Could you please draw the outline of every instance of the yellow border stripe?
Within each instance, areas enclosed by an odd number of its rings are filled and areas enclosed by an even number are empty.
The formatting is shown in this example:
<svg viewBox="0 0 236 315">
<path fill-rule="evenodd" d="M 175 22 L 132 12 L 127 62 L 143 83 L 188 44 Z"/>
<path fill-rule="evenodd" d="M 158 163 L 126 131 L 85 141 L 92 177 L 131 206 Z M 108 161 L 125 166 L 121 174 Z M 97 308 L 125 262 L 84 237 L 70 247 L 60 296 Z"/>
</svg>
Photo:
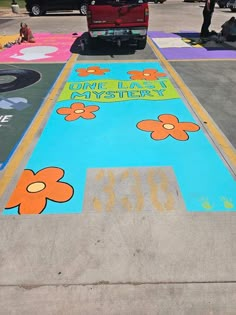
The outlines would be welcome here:
<svg viewBox="0 0 236 315">
<path fill-rule="evenodd" d="M 149 37 L 148 42 L 158 57 L 160 61 L 164 66 L 178 86 L 186 99 L 194 111 L 202 122 L 207 122 L 207 125 L 204 124 L 205 127 L 218 145 L 221 150 L 225 155 L 227 159 L 230 164 L 230 166 L 235 173 L 236 167 L 236 152 L 235 150 L 229 141 L 216 125 L 214 121 L 208 114 L 198 101 L 184 82 L 171 65 L 165 58 L 158 49 Z"/>
<path fill-rule="evenodd" d="M 38 112 L 36 117 L 33 122 L 31 126 L 24 137 L 10 161 L 3 172 L 0 182 L 0 196 L 2 196 L 8 186 L 21 162 L 28 150 L 29 144 L 32 142 L 51 108 L 53 105 L 58 92 L 64 82 L 70 71 L 72 67 L 72 64 L 76 61 L 77 55 L 73 54 L 69 60 L 66 64 L 61 74 L 44 104 Z"/>
</svg>

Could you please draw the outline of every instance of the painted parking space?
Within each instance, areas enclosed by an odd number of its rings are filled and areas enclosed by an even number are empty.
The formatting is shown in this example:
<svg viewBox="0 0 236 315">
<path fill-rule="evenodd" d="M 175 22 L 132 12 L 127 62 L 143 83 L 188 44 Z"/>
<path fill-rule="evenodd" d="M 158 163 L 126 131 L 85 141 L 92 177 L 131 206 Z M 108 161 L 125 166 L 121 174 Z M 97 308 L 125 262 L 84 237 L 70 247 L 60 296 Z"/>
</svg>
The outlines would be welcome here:
<svg viewBox="0 0 236 315">
<path fill-rule="evenodd" d="M 0 55 L 1 62 L 13 63 L 38 62 L 45 62 L 49 63 L 60 62 L 66 62 L 71 56 L 70 49 L 77 36 L 81 35 L 79 34 L 74 35 L 70 34 L 62 34 L 40 33 L 36 33 L 35 35 L 36 43 L 22 43 L 19 45 L 17 44 L 8 49 L 3 50 Z"/>
<path fill-rule="evenodd" d="M 108 63 L 99 62 L 79 63 L 74 65 L 39 141 L 6 206 L 3 214 L 39 214 L 80 213 L 84 211 L 113 211 L 118 209 L 141 211 L 236 211 L 236 183 L 232 175 L 216 149 L 206 135 L 204 127 L 193 114 L 182 99 L 161 66 L 159 62 L 118 62 Z"/>
<path fill-rule="evenodd" d="M 63 68 L 64 64 L 53 64 L 3 64 L 1 65 L 0 74 L 0 151 L 0 169 L 4 168 L 15 151 L 20 142 L 46 98 L 55 81 Z"/>
<path fill-rule="evenodd" d="M 215 41 L 211 41 L 203 45 L 196 44 L 199 37 L 199 33 L 195 32 L 191 32 L 185 31 L 177 33 L 168 33 L 164 32 L 150 31 L 149 35 L 153 42 L 158 47 L 160 51 L 167 60 L 192 60 L 199 59 L 203 60 L 226 59 L 236 59 L 236 50 L 232 43 L 229 42 L 225 43 L 216 43 Z"/>
</svg>

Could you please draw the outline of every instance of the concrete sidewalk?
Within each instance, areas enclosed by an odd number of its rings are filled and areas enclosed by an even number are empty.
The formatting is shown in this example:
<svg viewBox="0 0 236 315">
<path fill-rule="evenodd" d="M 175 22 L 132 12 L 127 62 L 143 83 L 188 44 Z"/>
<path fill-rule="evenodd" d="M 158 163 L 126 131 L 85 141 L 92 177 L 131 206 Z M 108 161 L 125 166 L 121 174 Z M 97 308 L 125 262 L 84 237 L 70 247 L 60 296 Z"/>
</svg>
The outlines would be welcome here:
<svg viewBox="0 0 236 315">
<path fill-rule="evenodd" d="M 0 315 L 12 314 L 37 315 L 45 314 L 54 315 L 100 314 L 105 315 L 135 314 L 166 315 L 203 315 L 207 314 L 222 315 L 235 315 L 236 304 L 235 265 L 233 261 L 236 251 L 234 239 L 236 219 L 234 214 L 192 214 L 180 215 L 174 214 L 156 215 L 145 213 L 118 214 L 113 212 L 112 214 L 96 214 L 69 216 L 14 217 L 10 218 L 1 217 L 0 244 L 2 251 L 0 298 Z"/>
<path fill-rule="evenodd" d="M 10 17 L 11 18 L 23 17 L 27 15 L 28 15 L 28 14 L 25 8 L 19 8 L 19 13 L 15 13 L 13 12 L 11 7 L 7 8 L 4 8 L 0 7 L 0 18 Z"/>
</svg>

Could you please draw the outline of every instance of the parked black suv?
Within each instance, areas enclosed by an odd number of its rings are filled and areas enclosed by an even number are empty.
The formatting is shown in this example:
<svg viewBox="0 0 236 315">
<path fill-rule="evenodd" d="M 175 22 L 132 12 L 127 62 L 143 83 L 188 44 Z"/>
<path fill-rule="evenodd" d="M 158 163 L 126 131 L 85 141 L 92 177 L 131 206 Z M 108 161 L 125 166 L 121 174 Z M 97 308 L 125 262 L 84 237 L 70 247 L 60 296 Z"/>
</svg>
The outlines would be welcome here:
<svg viewBox="0 0 236 315">
<path fill-rule="evenodd" d="M 227 2 L 227 6 L 232 12 L 236 12 L 236 0 L 229 0 L 228 4 Z"/>
<path fill-rule="evenodd" d="M 217 3 L 220 8 L 227 8 L 227 4 L 229 0 L 217 0 Z"/>
<path fill-rule="evenodd" d="M 39 16 L 44 14 L 48 11 L 71 10 L 80 10 L 81 15 L 86 15 L 87 13 L 87 1 L 85 0 L 25 0 L 26 6 L 27 11 L 33 16 Z"/>
</svg>

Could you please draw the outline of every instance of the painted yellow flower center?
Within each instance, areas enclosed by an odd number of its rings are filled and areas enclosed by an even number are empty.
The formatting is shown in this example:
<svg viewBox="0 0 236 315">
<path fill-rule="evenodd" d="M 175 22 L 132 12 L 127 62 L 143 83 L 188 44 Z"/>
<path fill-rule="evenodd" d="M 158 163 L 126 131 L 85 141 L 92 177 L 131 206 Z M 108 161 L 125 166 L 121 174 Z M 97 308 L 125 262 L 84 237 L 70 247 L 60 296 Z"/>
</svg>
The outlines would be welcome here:
<svg viewBox="0 0 236 315">
<path fill-rule="evenodd" d="M 86 71 L 89 73 L 94 73 L 96 71 L 92 69 L 91 69 Z"/>
<path fill-rule="evenodd" d="M 171 130 L 175 128 L 175 126 L 171 124 L 164 124 L 163 127 L 168 130 Z"/>
<path fill-rule="evenodd" d="M 83 111 L 85 110 L 79 109 L 74 111 L 76 114 L 80 114 L 86 111 Z"/>
<path fill-rule="evenodd" d="M 45 189 L 46 188 L 46 184 L 43 182 L 36 182 L 31 184 L 27 187 L 27 191 L 31 193 L 36 193 L 41 191 Z"/>
<path fill-rule="evenodd" d="M 148 73 L 144 73 L 144 76 L 150 76 L 150 74 Z"/>
</svg>

